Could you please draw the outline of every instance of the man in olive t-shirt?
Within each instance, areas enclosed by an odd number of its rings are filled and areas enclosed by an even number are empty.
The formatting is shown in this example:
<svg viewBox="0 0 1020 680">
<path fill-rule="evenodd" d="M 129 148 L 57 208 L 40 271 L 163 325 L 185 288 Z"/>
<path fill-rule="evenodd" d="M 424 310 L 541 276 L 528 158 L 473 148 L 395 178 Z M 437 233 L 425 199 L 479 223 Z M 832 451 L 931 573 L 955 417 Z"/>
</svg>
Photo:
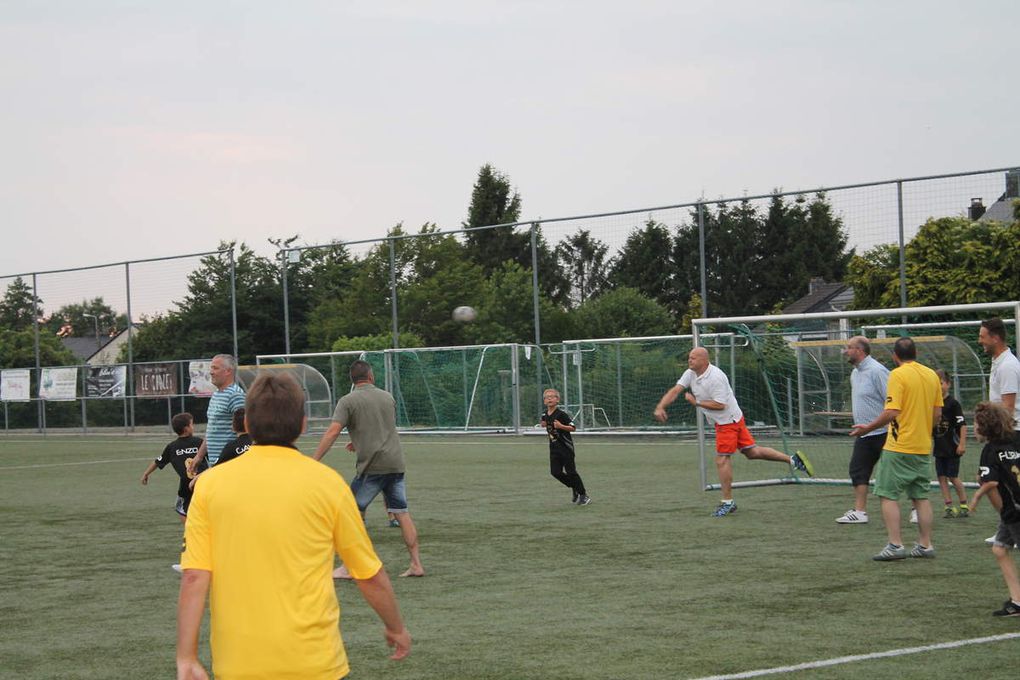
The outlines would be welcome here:
<svg viewBox="0 0 1020 680">
<path fill-rule="evenodd" d="M 396 427 L 396 408 L 394 398 L 387 392 L 375 387 L 371 365 L 359 359 L 351 364 L 350 376 L 354 389 L 338 401 L 331 424 L 323 436 L 313 457 L 319 461 L 329 450 L 345 426 L 351 439 L 346 448 L 357 455 L 356 475 L 351 482 L 351 488 L 363 517 L 370 503 L 379 493 L 383 493 L 387 511 L 399 517 L 399 523 L 404 541 L 410 556 L 410 566 L 401 576 L 425 576 L 421 562 L 416 528 L 408 510 L 404 477 L 405 469 L 403 453 Z M 341 566 L 334 573 L 334 578 L 350 578 L 345 566 Z"/>
</svg>

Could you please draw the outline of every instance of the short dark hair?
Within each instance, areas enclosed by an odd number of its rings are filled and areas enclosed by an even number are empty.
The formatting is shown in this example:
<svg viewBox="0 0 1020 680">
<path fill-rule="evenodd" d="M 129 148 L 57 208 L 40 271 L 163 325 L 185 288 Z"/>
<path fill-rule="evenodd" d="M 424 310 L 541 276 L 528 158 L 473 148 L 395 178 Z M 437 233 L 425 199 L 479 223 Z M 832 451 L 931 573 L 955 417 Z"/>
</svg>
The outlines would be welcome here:
<svg viewBox="0 0 1020 680">
<path fill-rule="evenodd" d="M 241 433 L 245 433 L 245 415 L 246 411 L 244 407 L 242 407 L 234 411 L 232 418 L 232 428 L 234 432 Z"/>
<path fill-rule="evenodd" d="M 245 400 L 246 418 L 249 433 L 256 444 L 290 446 L 301 435 L 303 424 L 305 395 L 301 387 L 291 375 L 265 372 L 259 374 L 249 390 Z"/>
<path fill-rule="evenodd" d="M 916 360 L 917 355 L 916 346 L 912 338 L 904 336 L 896 340 L 893 350 L 896 357 L 902 360 Z"/>
<path fill-rule="evenodd" d="M 1006 328 L 1002 318 L 994 317 L 989 319 L 982 321 L 981 326 L 985 328 L 988 332 L 990 334 L 999 338 L 1002 342 L 1006 343 Z"/>
<path fill-rule="evenodd" d="M 355 382 L 367 380 L 372 373 L 372 365 L 363 360 L 355 360 L 350 366 L 349 373 L 351 381 Z"/>
<path fill-rule="evenodd" d="M 173 416 L 171 420 L 171 424 L 173 431 L 180 436 L 188 426 L 189 427 L 194 421 L 193 415 L 187 412 L 183 412 Z"/>
<path fill-rule="evenodd" d="M 1013 418 L 1011 413 L 1000 403 L 984 401 L 977 404 L 975 408 L 975 424 L 979 437 L 987 441 L 999 443 L 1012 441 L 1014 437 Z"/>
</svg>

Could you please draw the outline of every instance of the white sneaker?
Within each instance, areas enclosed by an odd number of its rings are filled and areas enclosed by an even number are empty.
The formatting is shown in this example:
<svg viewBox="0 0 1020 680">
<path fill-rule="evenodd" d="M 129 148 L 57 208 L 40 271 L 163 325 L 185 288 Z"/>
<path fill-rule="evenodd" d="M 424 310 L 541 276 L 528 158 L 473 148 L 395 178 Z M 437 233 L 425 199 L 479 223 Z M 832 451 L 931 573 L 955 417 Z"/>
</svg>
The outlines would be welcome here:
<svg viewBox="0 0 1020 680">
<path fill-rule="evenodd" d="M 179 573 L 182 573 L 182 568 L 180 564 L 176 563 L 171 565 L 171 568 L 175 571 Z"/>
<path fill-rule="evenodd" d="M 985 539 L 984 540 L 985 543 L 990 545 L 994 544 L 995 540 L 995 535 L 992 536 Z"/>
<path fill-rule="evenodd" d="M 864 511 L 859 511 L 855 509 L 851 509 L 835 520 L 837 523 L 844 524 L 865 524 L 869 522 L 868 512 Z"/>
<path fill-rule="evenodd" d="M 910 523 L 916 524 L 918 523 L 917 510 L 912 508 L 909 520 Z"/>
</svg>

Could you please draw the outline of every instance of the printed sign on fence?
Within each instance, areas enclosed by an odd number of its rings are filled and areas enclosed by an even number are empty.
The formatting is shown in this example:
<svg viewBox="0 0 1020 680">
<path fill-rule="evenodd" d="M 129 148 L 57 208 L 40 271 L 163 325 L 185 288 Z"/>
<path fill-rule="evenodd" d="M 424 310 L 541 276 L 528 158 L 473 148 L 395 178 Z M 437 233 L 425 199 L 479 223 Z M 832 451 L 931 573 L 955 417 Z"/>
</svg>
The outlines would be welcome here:
<svg viewBox="0 0 1020 680">
<path fill-rule="evenodd" d="M 210 396 L 216 391 L 216 387 L 211 383 L 210 372 L 211 361 L 190 361 L 189 368 L 190 383 L 188 391 L 190 394 L 198 396 Z"/>
<path fill-rule="evenodd" d="M 177 365 L 172 363 L 166 364 L 147 364 L 135 366 L 135 394 L 140 397 L 169 396 L 178 394 L 177 371 Z"/>
<path fill-rule="evenodd" d="M 86 377 L 86 396 L 96 398 L 119 398 L 125 396 L 126 366 L 120 365 L 114 366 L 95 366 L 89 367 Z"/>
<path fill-rule="evenodd" d="M 29 369 L 7 369 L 0 372 L 0 401 L 30 401 L 30 373 Z"/>
<path fill-rule="evenodd" d="M 59 401 L 72 401 L 76 399 L 78 372 L 77 367 L 65 367 L 61 368 L 42 368 L 39 387 L 39 397 L 46 400 Z"/>
</svg>

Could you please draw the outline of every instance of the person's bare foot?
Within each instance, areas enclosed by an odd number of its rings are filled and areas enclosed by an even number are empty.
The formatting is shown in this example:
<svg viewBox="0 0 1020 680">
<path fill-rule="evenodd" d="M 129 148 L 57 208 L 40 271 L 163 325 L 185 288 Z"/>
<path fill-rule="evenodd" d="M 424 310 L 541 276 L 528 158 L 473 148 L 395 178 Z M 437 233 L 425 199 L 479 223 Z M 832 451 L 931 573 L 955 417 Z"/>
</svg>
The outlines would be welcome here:
<svg viewBox="0 0 1020 680">
<path fill-rule="evenodd" d="M 333 571 L 332 577 L 335 579 L 352 580 L 353 578 L 349 573 L 344 565 L 341 565 Z"/>
<path fill-rule="evenodd" d="M 424 577 L 426 572 L 421 568 L 413 568 L 413 567 L 400 574 L 400 577 Z"/>
</svg>

